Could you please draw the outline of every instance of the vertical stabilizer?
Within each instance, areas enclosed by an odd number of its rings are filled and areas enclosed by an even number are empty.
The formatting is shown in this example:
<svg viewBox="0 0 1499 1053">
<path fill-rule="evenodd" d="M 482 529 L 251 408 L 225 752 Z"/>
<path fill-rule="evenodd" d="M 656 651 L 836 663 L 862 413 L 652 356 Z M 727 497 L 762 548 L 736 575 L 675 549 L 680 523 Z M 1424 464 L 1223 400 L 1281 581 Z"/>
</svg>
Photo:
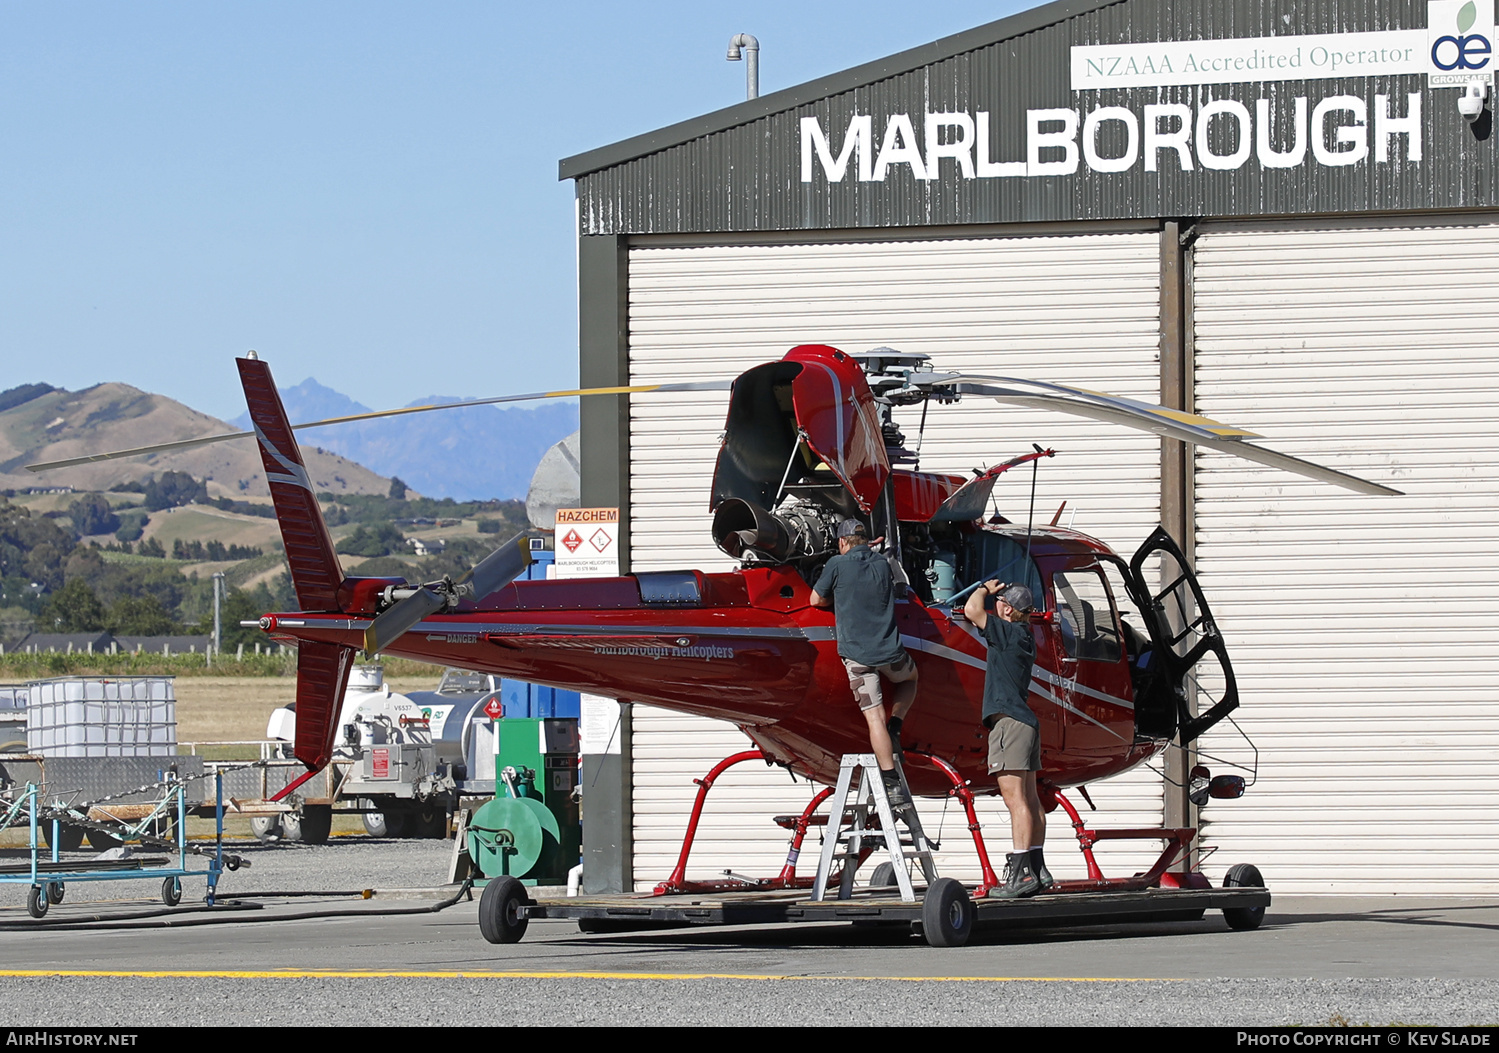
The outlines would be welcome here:
<svg viewBox="0 0 1499 1053">
<path fill-rule="evenodd" d="M 344 576 L 283 406 L 266 363 L 252 357 L 236 360 L 282 535 L 286 556 L 300 609 L 310 611 L 338 611 L 337 593 Z M 301 736 L 299 731 L 297 756 L 301 757 Z"/>
<path fill-rule="evenodd" d="M 351 671 L 354 649 L 336 644 L 308 641 L 301 641 L 298 648 L 296 723 L 294 755 L 313 771 L 321 770 L 331 759 L 343 697 Z"/>
</svg>

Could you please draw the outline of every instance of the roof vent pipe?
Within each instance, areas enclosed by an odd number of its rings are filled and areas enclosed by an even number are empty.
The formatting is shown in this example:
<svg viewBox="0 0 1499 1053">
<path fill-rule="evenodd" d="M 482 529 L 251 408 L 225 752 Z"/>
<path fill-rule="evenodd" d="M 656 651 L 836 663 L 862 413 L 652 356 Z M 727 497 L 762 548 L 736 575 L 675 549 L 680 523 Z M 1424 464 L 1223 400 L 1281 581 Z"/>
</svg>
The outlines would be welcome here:
<svg viewBox="0 0 1499 1053">
<path fill-rule="evenodd" d="M 742 47 L 748 54 L 746 73 L 746 98 L 751 101 L 759 96 L 759 73 L 758 69 L 759 45 L 757 38 L 750 34 L 740 33 L 732 37 L 726 57 L 728 61 L 740 61 Z"/>
</svg>

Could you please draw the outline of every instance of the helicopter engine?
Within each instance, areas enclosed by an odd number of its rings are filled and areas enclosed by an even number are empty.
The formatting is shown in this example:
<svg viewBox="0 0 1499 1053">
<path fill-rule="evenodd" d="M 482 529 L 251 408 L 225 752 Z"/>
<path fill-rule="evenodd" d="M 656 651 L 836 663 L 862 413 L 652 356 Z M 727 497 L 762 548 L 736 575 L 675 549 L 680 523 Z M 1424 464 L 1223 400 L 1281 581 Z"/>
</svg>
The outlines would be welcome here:
<svg viewBox="0 0 1499 1053">
<path fill-rule="evenodd" d="M 719 548 L 732 557 L 749 562 L 759 561 L 781 563 L 828 556 L 836 549 L 834 538 L 838 515 L 809 503 L 794 501 L 785 503 L 779 512 L 772 512 L 752 502 L 738 498 L 722 500 L 715 512 L 712 527 L 712 535 Z"/>
</svg>

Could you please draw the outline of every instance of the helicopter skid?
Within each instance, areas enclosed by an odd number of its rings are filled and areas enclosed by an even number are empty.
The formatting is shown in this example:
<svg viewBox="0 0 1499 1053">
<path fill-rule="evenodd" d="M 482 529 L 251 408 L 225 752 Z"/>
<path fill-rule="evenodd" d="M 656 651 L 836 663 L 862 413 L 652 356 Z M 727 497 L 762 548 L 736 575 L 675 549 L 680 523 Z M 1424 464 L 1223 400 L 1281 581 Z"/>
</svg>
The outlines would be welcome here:
<svg viewBox="0 0 1499 1053">
<path fill-rule="evenodd" d="M 1205 876 L 1195 871 L 1168 872 L 1169 867 L 1188 856 L 1197 828 L 1146 827 L 1091 830 L 1062 791 L 1051 788 L 1050 794 L 1068 815 L 1086 863 L 1087 878 L 1058 881 L 1050 891 L 1051 895 L 1141 891 L 1158 888 L 1201 891 L 1212 887 Z M 782 871 L 774 877 L 752 878 L 726 872 L 723 877 L 709 880 L 688 880 L 685 872 L 707 796 L 719 777 L 730 767 L 752 760 L 771 761 L 759 748 L 739 752 L 718 763 L 703 778 L 694 780 L 699 787 L 686 829 L 679 858 L 671 874 L 653 889 L 652 896 L 741 892 L 770 892 L 811 888 L 814 878 L 796 875 L 797 860 L 808 829 L 828 824 L 828 816 L 815 814 L 818 807 L 831 795 L 831 788 L 820 789 L 799 816 L 776 816 L 774 822 L 793 833 Z M 906 751 L 906 761 L 930 764 L 949 779 L 949 794 L 963 804 L 983 877 L 973 894 L 979 901 L 1002 883 L 992 868 L 974 806 L 975 796 L 961 775 L 942 759 L 916 750 Z M 1165 840 L 1165 845 L 1154 864 L 1147 871 L 1127 877 L 1105 878 L 1092 851 L 1099 840 Z M 871 853 L 866 847 L 857 862 L 861 866 Z"/>
<path fill-rule="evenodd" d="M 834 791 L 826 786 L 816 794 L 799 816 L 776 816 L 775 823 L 793 832 L 787 857 L 780 874 L 772 878 L 757 879 L 728 874 L 725 878 L 706 881 L 688 881 L 684 875 L 707 795 L 720 775 L 730 767 L 749 760 L 773 761 L 757 748 L 732 755 L 713 767 L 705 777 L 695 780 L 699 788 L 688 823 L 678 861 L 670 876 L 656 886 L 652 894 L 658 896 L 685 893 L 700 894 L 733 891 L 766 891 L 811 888 L 815 878 L 796 875 L 796 867 L 803 841 L 810 826 L 826 826 L 829 817 L 815 814 L 816 810 Z M 974 807 L 974 795 L 957 771 L 940 758 L 915 750 L 907 750 L 905 756 L 907 761 L 925 762 L 936 768 L 952 784 L 948 794 L 958 798 L 964 807 L 984 876 L 978 895 L 999 884 L 988 857 Z M 873 849 L 866 845 L 860 853 L 855 869 L 867 860 Z M 841 870 L 830 876 L 829 884 L 836 884 L 841 878 Z"/>
</svg>

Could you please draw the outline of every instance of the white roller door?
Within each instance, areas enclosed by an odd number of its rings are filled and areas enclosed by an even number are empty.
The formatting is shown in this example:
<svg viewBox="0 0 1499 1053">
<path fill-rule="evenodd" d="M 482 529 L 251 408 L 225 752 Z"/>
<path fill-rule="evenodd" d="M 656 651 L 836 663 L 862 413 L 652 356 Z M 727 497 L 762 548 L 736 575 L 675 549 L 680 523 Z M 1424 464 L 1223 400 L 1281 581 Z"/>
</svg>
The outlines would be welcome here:
<svg viewBox="0 0 1499 1053">
<path fill-rule="evenodd" d="M 1159 263 L 1156 233 L 1123 233 L 1057 237 L 796 245 L 632 247 L 629 259 L 630 383 L 731 377 L 803 343 L 826 343 L 854 353 L 883 345 L 930 355 L 936 368 L 1082 383 L 1115 393 L 1158 402 Z M 1128 554 L 1159 520 L 1159 443 L 1151 437 L 975 400 L 953 407 L 932 407 L 922 439 L 922 468 L 959 472 L 1004 460 L 1039 442 L 1061 451 L 1041 468 L 1035 517 L 1048 522 L 1065 498 L 1074 527 L 1096 535 Z M 631 397 L 630 559 L 634 570 L 733 567 L 709 537 L 708 489 L 727 407 L 727 393 L 687 397 Z M 635 886 L 650 887 L 673 866 L 694 791 L 693 779 L 748 742 L 735 728 L 638 706 L 634 726 Z M 688 876 L 710 877 L 728 868 L 755 875 L 776 874 L 785 858 L 786 838 L 769 817 L 801 811 L 811 791 L 780 772 L 746 767 L 726 777 L 714 791 Z M 1141 825 L 1160 822 L 1159 779 L 1147 770 L 1093 789 L 1102 820 L 1113 824 Z M 945 825 L 942 872 L 972 878 L 979 873 L 960 818 L 937 802 L 927 819 L 932 832 Z M 1080 876 L 1084 872 L 1064 821 L 1053 819 L 1055 872 Z M 1012 520 L 1026 520 L 1029 473 L 997 488 L 1000 509 Z M 985 800 L 982 816 L 993 854 L 1001 862 L 1010 837 L 998 801 Z M 1139 868 L 1140 852 L 1112 845 L 1100 858 L 1127 874 Z M 916 446 L 919 411 L 900 416 L 910 447 Z"/>
<path fill-rule="evenodd" d="M 1362 497 L 1213 454 L 1197 454 L 1197 566 L 1234 660 L 1244 704 L 1237 720 L 1259 748 L 1259 781 L 1243 800 L 1210 805 L 1209 840 L 1222 848 L 1217 863 L 1255 862 L 1272 887 L 1287 892 L 1491 894 L 1499 890 L 1499 541 L 1494 529 L 1499 483 L 1499 227 L 1491 217 L 1438 220 L 1209 226 L 1196 243 L 1193 281 L 1197 410 L 1264 433 L 1264 444 L 1399 488 L 1406 497 Z M 1243 759 L 1243 741 L 1227 730 L 1208 736 L 1207 752 Z"/>
</svg>

